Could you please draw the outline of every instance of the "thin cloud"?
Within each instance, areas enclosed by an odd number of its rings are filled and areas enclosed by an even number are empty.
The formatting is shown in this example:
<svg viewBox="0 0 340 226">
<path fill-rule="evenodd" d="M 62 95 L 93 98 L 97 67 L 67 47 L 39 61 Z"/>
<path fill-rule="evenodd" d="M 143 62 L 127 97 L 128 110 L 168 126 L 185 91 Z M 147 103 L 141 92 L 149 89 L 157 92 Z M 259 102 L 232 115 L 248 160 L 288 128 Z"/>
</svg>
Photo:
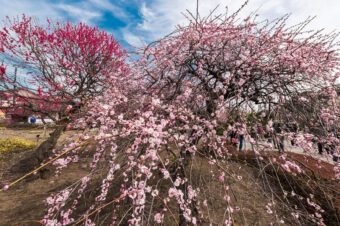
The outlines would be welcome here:
<svg viewBox="0 0 340 226">
<path fill-rule="evenodd" d="M 72 2 L 64 0 L 60 0 L 56 2 L 45 0 L 32 0 L 28 1 L 20 0 L 0 0 L 0 17 L 4 18 L 7 16 L 14 17 L 20 15 L 24 13 L 28 16 L 39 18 L 39 19 L 44 21 L 48 17 L 55 20 L 66 19 L 70 19 L 75 22 L 80 21 L 88 23 L 93 25 L 104 19 L 104 15 L 108 12 L 112 14 L 112 16 L 119 19 L 123 21 L 129 22 L 130 16 L 124 8 L 120 7 L 113 3 L 108 0 L 85 0 L 78 2 Z"/>
<path fill-rule="evenodd" d="M 102 14 L 98 12 L 92 12 L 86 9 L 79 8 L 71 5 L 61 4 L 57 5 L 57 9 L 58 8 L 65 11 L 67 14 L 68 15 L 72 17 L 70 18 L 76 19 L 83 22 L 91 24 L 94 19 L 98 19 L 102 18 Z"/>
<path fill-rule="evenodd" d="M 126 10 L 111 3 L 110 1 L 106 0 L 89 0 L 88 3 L 90 3 L 92 8 L 95 7 L 104 11 L 110 11 L 114 17 L 124 20 L 128 19 L 130 16 L 126 11 Z"/>
<path fill-rule="evenodd" d="M 62 18 L 62 13 L 58 11 L 55 7 L 53 7 L 51 3 L 47 3 L 47 2 L 40 0 L 23 1 L 21 0 L 0 0 L 0 15 L 1 19 L 3 19 L 7 16 L 12 17 L 20 16 L 23 14 L 25 14 L 29 16 L 37 18 L 44 21 L 47 17 L 54 18 L 52 19 Z"/>
<path fill-rule="evenodd" d="M 175 30 L 177 24 L 185 25 L 188 21 L 181 13 L 186 13 L 187 9 L 194 13 L 196 10 L 196 0 L 145 0 L 141 1 L 137 0 L 85 0 L 77 1 L 59 0 L 55 1 L 45 0 L 0 0 L 0 16 L 3 20 L 7 16 L 14 17 L 24 13 L 28 16 L 37 17 L 40 21 L 45 22 L 47 17 L 56 20 L 62 20 L 69 19 L 74 22 L 81 21 L 86 22 L 92 25 L 99 24 L 106 29 L 115 31 L 116 35 L 131 44 L 140 43 L 139 39 L 148 43 L 158 39 Z M 288 23 L 291 25 L 301 22 L 309 16 L 318 16 L 307 28 L 314 29 L 326 28 L 327 32 L 335 29 L 340 30 L 340 20 L 337 20 L 340 9 L 340 0 L 327 0 L 326 3 L 319 0 L 250 0 L 248 6 L 240 12 L 240 17 L 246 16 L 257 9 L 261 19 L 273 19 L 281 16 L 287 13 L 293 13 Z M 228 5 L 228 12 L 233 12 L 239 8 L 245 1 L 225 0 L 199 0 L 199 11 L 202 16 L 207 16 L 218 4 L 220 6 L 215 13 L 224 13 Z M 108 14 L 122 22 L 118 26 L 109 20 Z"/>
<path fill-rule="evenodd" d="M 145 44 L 144 43 L 143 37 L 135 35 L 126 29 L 123 29 L 122 31 L 124 40 L 132 46 L 137 47 L 139 47 Z"/>
<path fill-rule="evenodd" d="M 309 26 L 308 29 L 317 29 L 326 28 L 327 31 L 340 28 L 340 20 L 337 20 L 338 14 L 340 10 L 340 0 L 328 0 L 327 4 L 318 0 L 273 0 L 269 1 L 265 0 L 250 0 L 248 5 L 240 12 L 240 17 L 244 17 L 257 10 L 262 19 L 274 19 L 290 13 L 292 14 L 288 22 L 291 25 L 304 21 L 309 16 L 318 16 Z M 189 21 L 181 14 L 186 12 L 187 9 L 194 13 L 196 10 L 196 0 L 186 0 L 188 1 L 176 0 L 167 1 L 161 0 L 143 2 L 140 6 L 140 14 L 143 21 L 135 25 L 129 24 L 128 26 L 133 29 L 133 34 L 142 36 L 144 40 L 150 41 L 158 39 L 174 30 L 177 24 L 185 24 Z M 219 6 L 215 13 L 217 14 L 226 12 L 226 5 L 230 13 L 234 12 L 244 3 L 243 1 L 221 0 L 213 0 L 205 1 L 201 0 L 199 6 L 199 11 L 201 16 L 207 16 L 218 4 Z"/>
</svg>

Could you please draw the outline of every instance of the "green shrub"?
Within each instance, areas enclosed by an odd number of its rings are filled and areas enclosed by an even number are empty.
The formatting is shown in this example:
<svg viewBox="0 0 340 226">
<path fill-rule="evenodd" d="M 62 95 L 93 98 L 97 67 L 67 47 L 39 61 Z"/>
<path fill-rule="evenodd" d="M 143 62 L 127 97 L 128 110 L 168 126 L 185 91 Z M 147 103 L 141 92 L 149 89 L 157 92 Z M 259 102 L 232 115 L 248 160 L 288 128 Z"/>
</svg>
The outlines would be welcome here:
<svg viewBox="0 0 340 226">
<path fill-rule="evenodd" d="M 3 159 L 10 156 L 12 153 L 17 152 L 25 151 L 34 148 L 37 144 L 38 143 L 34 142 L 20 138 L 14 137 L 10 138 L 4 139 L 0 139 L 0 159 Z"/>
</svg>

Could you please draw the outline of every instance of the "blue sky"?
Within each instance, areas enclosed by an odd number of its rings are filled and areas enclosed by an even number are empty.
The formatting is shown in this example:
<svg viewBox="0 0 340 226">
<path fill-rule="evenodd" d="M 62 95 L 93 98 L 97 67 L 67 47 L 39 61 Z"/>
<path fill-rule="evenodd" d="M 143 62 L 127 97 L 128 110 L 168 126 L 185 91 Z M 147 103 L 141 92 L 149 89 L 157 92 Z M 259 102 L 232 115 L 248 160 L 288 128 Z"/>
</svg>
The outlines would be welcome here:
<svg viewBox="0 0 340 226">
<path fill-rule="evenodd" d="M 154 40 L 158 39 L 174 30 L 176 24 L 185 24 L 186 20 L 181 13 L 188 9 L 195 12 L 196 0 L 0 0 L 0 18 L 7 16 L 13 17 L 24 13 L 29 16 L 37 17 L 42 24 L 48 17 L 54 20 L 63 20 L 68 19 L 73 22 L 83 21 L 92 25 L 97 25 L 101 28 L 114 34 L 117 39 L 122 42 L 124 47 L 128 47 L 129 45 L 140 46 Z M 258 9 L 259 14 L 264 18 L 269 19 L 281 16 L 286 13 L 292 13 L 290 23 L 295 24 L 302 21 L 307 17 L 316 15 L 317 17 L 310 27 L 314 29 L 325 28 L 329 31 L 335 29 L 340 30 L 340 19 L 338 19 L 340 10 L 340 0 L 250 0 L 250 2 L 242 14 L 246 15 L 253 11 Z M 218 12 L 224 11 L 227 4 L 231 12 L 235 10 L 245 1 L 241 0 L 199 0 L 199 7 L 201 15 L 207 15 L 216 5 L 220 5 Z"/>
</svg>

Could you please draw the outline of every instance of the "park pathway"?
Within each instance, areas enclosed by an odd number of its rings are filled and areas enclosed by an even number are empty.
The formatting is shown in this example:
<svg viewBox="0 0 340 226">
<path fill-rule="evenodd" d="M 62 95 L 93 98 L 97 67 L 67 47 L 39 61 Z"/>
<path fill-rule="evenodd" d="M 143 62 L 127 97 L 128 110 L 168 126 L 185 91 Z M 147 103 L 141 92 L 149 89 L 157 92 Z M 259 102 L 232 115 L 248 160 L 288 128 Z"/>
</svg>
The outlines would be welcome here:
<svg viewBox="0 0 340 226">
<path fill-rule="evenodd" d="M 319 159 L 325 162 L 327 162 L 331 164 L 335 164 L 331 155 L 327 155 L 327 157 L 325 154 L 321 156 L 318 152 L 310 153 L 305 153 L 302 148 L 301 148 L 297 146 L 292 146 L 290 143 L 290 142 L 285 141 L 284 144 L 284 148 L 285 152 L 290 152 L 307 155 L 317 159 Z M 245 140 L 245 144 L 244 145 L 243 150 L 250 150 L 252 149 L 252 145 L 249 141 Z M 259 147 L 263 148 L 264 146 L 265 141 L 263 140 L 259 141 L 258 142 Z M 265 148 L 265 150 L 270 151 L 278 151 L 273 144 L 274 143 L 270 143 L 275 147 L 273 148 Z"/>
</svg>

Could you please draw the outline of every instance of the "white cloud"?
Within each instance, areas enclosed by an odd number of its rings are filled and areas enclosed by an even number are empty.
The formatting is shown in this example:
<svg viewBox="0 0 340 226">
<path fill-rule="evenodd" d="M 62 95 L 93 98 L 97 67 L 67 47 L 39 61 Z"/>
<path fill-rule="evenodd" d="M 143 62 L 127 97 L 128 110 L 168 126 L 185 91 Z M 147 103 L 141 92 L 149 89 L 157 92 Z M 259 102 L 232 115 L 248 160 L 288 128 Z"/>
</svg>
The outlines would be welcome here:
<svg viewBox="0 0 340 226">
<path fill-rule="evenodd" d="M 129 16 L 127 12 L 123 9 L 110 2 L 110 0 L 85 0 L 78 2 L 70 2 L 66 0 L 61 0 L 56 3 L 46 0 L 0 0 L 0 18 L 3 19 L 7 16 L 12 17 L 19 16 L 24 13 L 28 16 L 39 18 L 40 20 L 45 22 L 47 17 L 54 20 L 60 20 L 64 19 L 69 18 L 75 21 L 80 21 L 85 22 L 90 24 L 94 24 L 103 18 L 105 12 L 111 12 L 114 17 L 124 20 L 128 20 Z"/>
<path fill-rule="evenodd" d="M 292 21 L 296 22 L 300 21 L 308 16 L 317 16 L 317 18 L 312 22 L 311 27 L 318 29 L 324 28 L 328 31 L 336 29 L 339 30 L 340 28 L 339 12 L 340 12 L 340 0 L 329 0 L 325 1 L 311 0 L 305 0 L 301 1 L 297 0 L 290 0 L 292 7 L 296 5 L 300 6 L 293 11 Z"/>
<path fill-rule="evenodd" d="M 59 4 L 58 6 L 57 4 L 57 8 L 61 9 L 67 12 L 67 13 L 70 17 L 79 21 L 87 23 L 91 23 L 92 20 L 101 18 L 102 16 L 102 14 L 98 12 L 92 12 L 86 9 L 81 8 L 70 5 L 63 4 Z"/>
<path fill-rule="evenodd" d="M 108 0 L 89 0 L 89 4 L 90 3 L 92 7 L 96 7 L 102 10 L 107 10 L 111 12 L 115 17 L 122 19 L 127 19 L 129 16 L 125 10 L 113 4 Z"/>
<path fill-rule="evenodd" d="M 144 45 L 144 41 L 142 37 L 140 36 L 135 35 L 127 30 L 128 29 L 122 29 L 124 30 L 120 30 L 122 31 L 124 40 L 130 44 L 131 45 L 136 47 L 140 47 L 140 46 Z"/>
<path fill-rule="evenodd" d="M 58 8 L 63 10 L 67 12 L 68 16 L 72 18 L 77 21 L 82 21 L 93 25 L 96 21 L 103 19 L 104 13 L 109 11 L 113 16 L 122 20 L 128 20 L 129 16 L 127 12 L 123 9 L 113 4 L 108 0 L 84 0 L 77 3 L 72 3 L 74 4 L 68 3 L 69 4 L 64 3 L 57 5 Z"/>
<path fill-rule="evenodd" d="M 138 28 L 142 29 L 143 30 L 152 30 L 152 27 L 150 27 L 150 23 L 151 25 L 155 19 L 157 19 L 155 14 L 148 8 L 146 7 L 145 3 L 143 3 L 140 10 L 143 20 L 143 22 L 139 24 L 138 23 Z"/>
<path fill-rule="evenodd" d="M 262 19 L 272 19 L 283 16 L 284 14 L 293 13 L 288 22 L 291 25 L 304 21 L 309 16 L 318 16 L 310 25 L 309 28 L 314 29 L 319 29 L 324 28 L 328 31 L 335 29 L 340 29 L 340 20 L 338 20 L 338 12 L 340 12 L 340 0 L 327 0 L 327 2 L 318 0 L 250 0 L 248 5 L 241 11 L 240 16 L 246 16 L 258 9 L 257 13 L 260 14 Z M 186 8 L 195 14 L 196 8 L 196 0 L 166 0 L 153 0 L 142 4 L 140 11 L 143 21 L 134 27 L 134 33 L 143 36 L 147 41 L 155 40 L 171 32 L 175 29 L 175 25 L 188 23 L 187 21 L 181 13 L 186 12 Z M 229 12 L 234 12 L 242 5 L 244 1 L 227 0 L 199 0 L 199 11 L 202 16 L 207 16 L 217 5 L 221 5 L 215 13 L 220 13 L 225 12 L 227 4 Z"/>
<path fill-rule="evenodd" d="M 186 13 L 186 8 L 195 13 L 196 7 L 196 0 L 145 0 L 141 1 L 137 0 L 84 0 L 76 2 L 72 2 L 65 0 L 59 0 L 57 4 L 46 0 L 0 0 L 0 19 L 4 19 L 6 15 L 11 17 L 20 15 L 24 13 L 28 16 L 35 16 L 45 23 L 46 17 L 56 20 L 57 19 L 61 20 L 69 18 L 75 21 L 83 21 L 91 24 L 95 24 L 99 21 L 103 19 L 105 12 L 109 12 L 115 17 L 127 23 L 127 25 L 124 29 L 118 30 L 122 33 L 116 35 L 123 37 L 127 42 L 136 44 L 140 43 L 139 39 L 149 42 L 158 39 L 174 30 L 177 24 L 185 24 L 188 20 L 180 13 Z M 335 29 L 340 29 L 340 21 L 338 18 L 338 12 L 340 12 L 340 0 L 327 0 L 325 1 L 317 0 L 250 0 L 248 6 L 241 12 L 240 16 L 246 16 L 251 12 L 259 8 L 258 12 L 263 19 L 272 19 L 287 13 L 293 13 L 288 23 L 293 24 L 301 22 L 309 16 L 318 16 L 310 25 L 309 28 L 317 29 L 324 28 L 328 31 Z M 234 12 L 243 4 L 244 0 L 199 0 L 199 11 L 202 16 L 206 16 L 218 5 L 220 5 L 216 13 L 220 13 L 225 12 L 227 4 L 230 12 Z M 142 20 L 132 20 L 133 16 L 124 8 L 118 6 L 124 5 L 131 7 L 138 7 Z"/>
<path fill-rule="evenodd" d="M 40 20 L 45 21 L 47 17 L 55 19 L 63 17 L 62 16 L 62 14 L 49 4 L 44 1 L 38 0 L 25 1 L 19 0 L 0 0 L 0 16 L 1 20 L 5 18 L 6 16 L 13 17 L 20 16 L 23 14 L 40 19 Z"/>
</svg>

